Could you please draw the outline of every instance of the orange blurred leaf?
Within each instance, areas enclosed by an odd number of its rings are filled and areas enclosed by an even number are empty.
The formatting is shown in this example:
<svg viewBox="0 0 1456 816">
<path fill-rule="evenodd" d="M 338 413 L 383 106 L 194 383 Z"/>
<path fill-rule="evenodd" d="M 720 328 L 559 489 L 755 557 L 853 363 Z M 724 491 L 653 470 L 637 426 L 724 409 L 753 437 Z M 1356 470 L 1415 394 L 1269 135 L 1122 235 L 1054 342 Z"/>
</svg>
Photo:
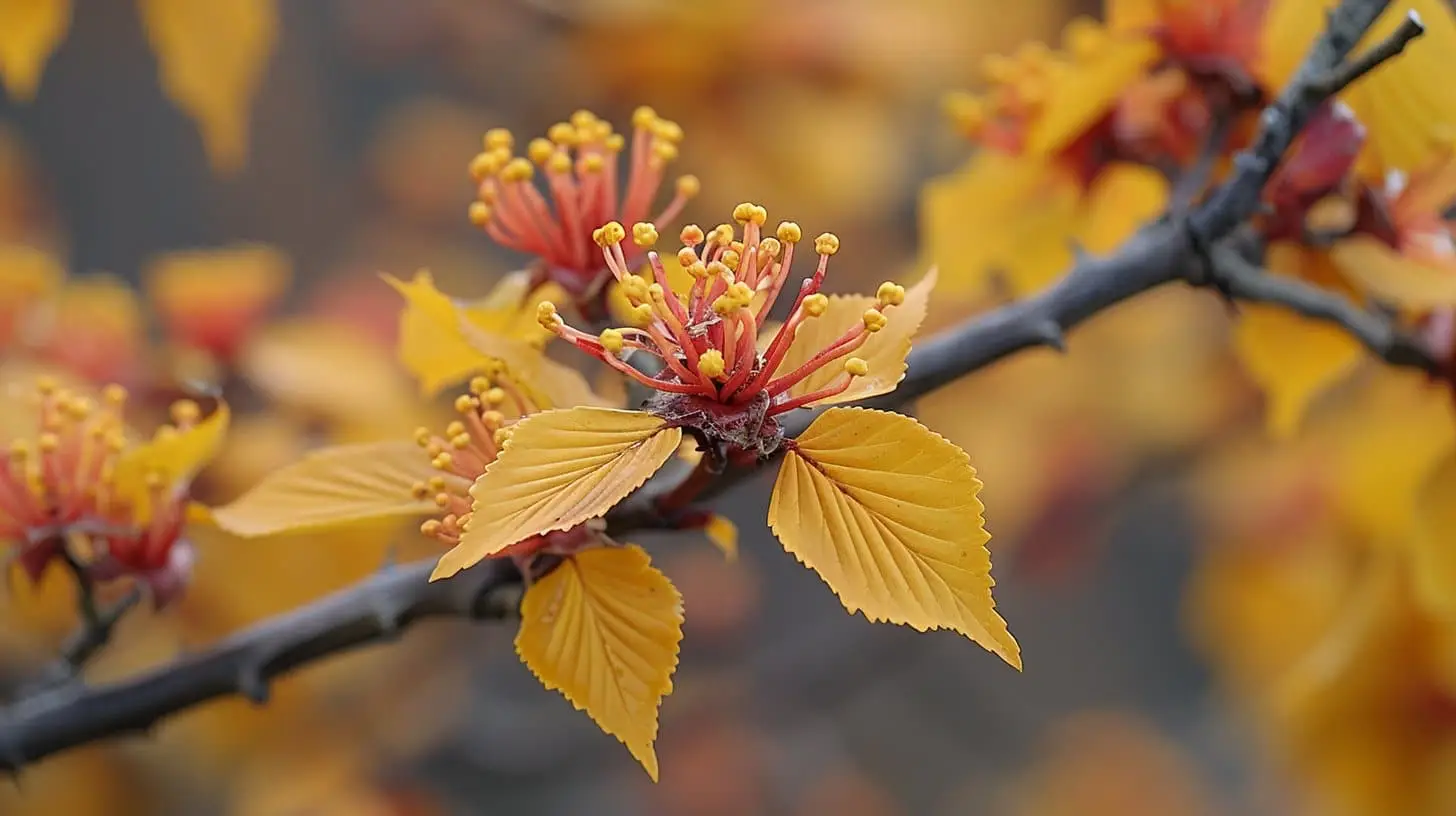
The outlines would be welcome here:
<svg viewBox="0 0 1456 816">
<path fill-rule="evenodd" d="M 114 478 L 117 492 L 132 504 L 138 523 L 146 523 L 151 514 L 152 492 L 147 485 L 149 475 L 158 474 L 170 492 L 185 487 L 197 473 L 213 459 L 224 442 L 231 416 L 228 405 L 221 401 L 210 415 L 188 428 L 179 429 L 166 425 L 158 431 L 152 440 L 125 451 L 117 462 Z"/>
<path fill-rule="evenodd" d="M 1337 242 L 1330 250 L 1331 257 L 1345 275 L 1364 291 L 1395 306 L 1419 309 L 1456 305 L 1456 263 L 1447 264 L 1427 263 L 1415 258 L 1407 258 L 1376 238 L 1357 235 Z"/>
<path fill-rule="evenodd" d="M 6 0 L 0 7 L 0 77 L 9 95 L 17 101 L 27 102 L 34 98 L 46 62 L 65 37 L 69 28 L 73 11 L 71 0 Z"/>
<path fill-rule="evenodd" d="M 529 416 L 515 425 L 507 446 L 470 489 L 473 501 L 472 517 L 458 545 L 442 557 L 431 580 L 446 578 L 533 535 L 572 527 L 603 514 L 642 484 L 672 456 L 681 442 L 682 430 L 649 413 L 592 407 L 547 411 Z"/>
<path fill-rule="evenodd" d="M 607 733 L 619 738 L 655 782 L 658 778 L 658 765 L 653 745 L 658 731 L 658 711 L 662 698 L 671 692 L 682 633 L 682 597 L 666 576 L 651 566 L 647 553 L 637 546 L 588 549 L 569 558 L 526 591 L 521 607 L 522 623 L 514 644 L 521 659 L 547 688 L 558 690 L 578 709 L 584 711 Z"/>
<path fill-rule="evenodd" d="M 768 521 L 787 550 L 820 575 L 851 613 L 862 610 L 870 620 L 902 623 L 919 630 L 949 628 L 966 635 L 1019 669 L 1019 647 L 994 607 L 991 563 L 979 493 L 982 486 L 964 451 L 910 418 L 900 414 L 852 408 L 835 408 L 816 419 L 788 452 L 773 491 Z"/>
</svg>

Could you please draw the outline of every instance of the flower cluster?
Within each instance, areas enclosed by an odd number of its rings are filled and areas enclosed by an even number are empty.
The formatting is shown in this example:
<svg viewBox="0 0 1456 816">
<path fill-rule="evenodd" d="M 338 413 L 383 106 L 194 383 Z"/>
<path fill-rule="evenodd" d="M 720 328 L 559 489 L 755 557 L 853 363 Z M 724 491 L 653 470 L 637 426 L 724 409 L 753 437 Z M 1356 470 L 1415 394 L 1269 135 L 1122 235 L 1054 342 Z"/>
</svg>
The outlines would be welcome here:
<svg viewBox="0 0 1456 816">
<path fill-rule="evenodd" d="M 559 283 L 581 302 L 590 301 L 605 280 L 599 258 L 590 243 L 593 228 L 610 220 L 637 221 L 646 219 L 665 177 L 667 166 L 677 158 L 683 128 L 644 106 L 633 112 L 631 140 L 585 109 L 549 128 L 546 137 L 531 139 L 523 156 L 514 155 L 515 137 L 506 129 L 493 129 L 484 136 L 484 150 L 470 162 L 470 173 L 477 185 L 477 200 L 469 207 L 469 219 L 499 244 L 539 259 L 539 278 Z M 655 217 L 657 223 L 672 222 L 701 187 L 696 176 L 678 176 L 673 199 Z M 618 156 L 629 151 L 629 162 L 623 178 Z M 545 180 L 546 196 L 535 184 L 538 167 Z"/>
<path fill-rule="evenodd" d="M 7 465 L 0 473 L 0 538 L 18 546 L 16 559 L 32 580 L 39 580 L 50 561 L 65 556 L 83 564 L 93 579 L 106 580 L 130 574 L 148 585 L 158 606 L 164 604 L 181 591 L 189 573 L 193 554 L 181 535 L 190 516 L 188 490 L 193 474 L 214 455 L 227 425 L 227 408 L 221 405 L 204 421 L 198 402 L 180 399 L 171 406 L 172 423 L 159 427 L 153 439 L 139 444 L 128 435 L 122 417 L 127 391 L 115 384 L 102 389 L 99 400 L 60 387 L 48 378 L 39 382 L 33 395 L 38 403 L 33 436 L 11 440 Z"/>
</svg>

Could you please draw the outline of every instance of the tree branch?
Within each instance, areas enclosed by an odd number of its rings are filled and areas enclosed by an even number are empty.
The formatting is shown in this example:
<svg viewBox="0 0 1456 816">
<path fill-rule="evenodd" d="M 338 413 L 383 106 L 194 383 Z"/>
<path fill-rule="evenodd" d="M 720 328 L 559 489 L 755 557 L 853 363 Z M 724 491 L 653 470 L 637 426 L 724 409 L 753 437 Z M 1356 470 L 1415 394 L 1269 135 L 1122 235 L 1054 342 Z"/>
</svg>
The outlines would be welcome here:
<svg viewBox="0 0 1456 816">
<path fill-rule="evenodd" d="M 1165 218 L 1140 230 L 1115 253 L 1097 258 L 1080 252 L 1070 272 L 1042 294 L 975 318 L 918 346 L 910 356 L 908 374 L 895 392 L 867 403 L 880 408 L 895 408 L 1020 350 L 1036 346 L 1063 347 L 1065 332 L 1098 312 L 1155 287 L 1176 282 L 1215 287 L 1232 297 L 1287 306 L 1311 317 L 1339 324 L 1389 363 L 1433 370 L 1436 364 L 1418 344 L 1343 299 L 1298 282 L 1267 275 L 1221 242 L 1259 209 L 1262 188 L 1312 112 L 1330 96 L 1399 51 L 1420 31 L 1413 17 L 1390 38 L 1354 61 L 1345 60 L 1390 0 L 1346 0 L 1330 15 L 1327 27 L 1288 86 L 1262 113 L 1259 132 L 1250 148 L 1237 156 L 1234 173 L 1186 218 Z M 237 694 L 263 703 L 271 678 L 337 653 L 390 639 L 415 622 L 429 618 L 503 619 L 514 615 L 520 597 L 520 575 L 508 561 L 487 561 L 445 582 L 429 583 L 433 563 L 411 563 L 234 635 L 208 650 L 128 681 L 94 688 L 66 687 L 15 703 L 0 715 L 0 769 L 11 770 L 70 747 L 121 734 L 145 730 L 163 718 L 210 699 Z M 680 471 L 657 478 L 607 516 L 608 530 L 621 534 L 663 518 L 653 502 L 671 493 L 684 474 Z M 753 470 L 735 467 L 706 487 L 701 497 L 714 496 Z M 790 435 L 805 428 L 815 412 L 798 411 L 784 423 Z"/>
</svg>

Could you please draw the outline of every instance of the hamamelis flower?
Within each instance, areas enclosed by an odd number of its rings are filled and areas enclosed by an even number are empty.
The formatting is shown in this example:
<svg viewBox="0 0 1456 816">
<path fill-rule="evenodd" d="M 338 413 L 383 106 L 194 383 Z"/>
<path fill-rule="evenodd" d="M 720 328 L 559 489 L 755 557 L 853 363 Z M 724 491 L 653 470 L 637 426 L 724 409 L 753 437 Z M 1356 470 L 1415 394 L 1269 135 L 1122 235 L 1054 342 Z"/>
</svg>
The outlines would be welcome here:
<svg viewBox="0 0 1456 816">
<path fill-rule="evenodd" d="M 528 537 L 492 556 L 511 559 L 528 582 L 516 644 L 520 657 L 548 688 L 557 689 L 623 743 L 656 780 L 657 766 L 653 749 L 660 701 L 670 691 L 682 622 L 680 595 L 665 576 L 652 567 L 644 550 L 611 542 L 595 522 Z M 341 527 L 365 520 L 426 516 L 419 531 L 449 547 L 456 547 L 473 513 L 470 488 L 512 441 L 517 422 L 540 410 L 529 388 L 498 366 L 487 376 L 476 376 L 454 403 L 457 418 L 442 429 L 418 428 L 413 439 L 325 448 L 271 474 L 235 502 L 212 512 L 218 526 L 233 534 L 252 537 Z M 631 628 L 640 636 L 627 643 L 607 636 L 610 628 Z M 537 560 L 542 554 L 560 560 L 557 566 Z"/>
<path fill-rule="evenodd" d="M 477 201 L 470 206 L 469 219 L 499 244 L 539 259 L 538 280 L 551 280 L 565 287 L 574 301 L 585 307 L 599 294 L 606 277 L 600 254 L 591 241 L 594 228 L 614 218 L 629 223 L 648 219 L 670 163 L 676 159 L 683 134 L 681 127 L 645 106 L 634 111 L 631 137 L 615 132 L 610 124 L 584 109 L 548 129 L 546 137 L 530 140 L 523 156 L 514 155 L 515 138 L 505 129 L 489 130 L 484 139 L 485 150 L 471 161 L 470 172 L 477 185 Z M 681 176 L 675 181 L 676 195 L 655 217 L 655 223 L 671 223 L 700 186 L 695 176 Z M 619 168 L 619 157 L 625 150 L 630 156 L 627 168 Z M 544 178 L 545 195 L 538 187 L 537 173 Z"/>
<path fill-rule="evenodd" d="M 794 439 L 786 439 L 776 418 L 796 408 L 862 398 L 891 391 L 903 375 L 910 337 L 924 318 L 934 273 L 910 290 L 884 282 L 873 296 L 825 296 L 819 290 L 841 240 L 827 232 L 814 240 L 815 271 L 796 285 L 791 271 L 803 231 L 787 221 L 765 236 L 766 210 L 746 202 L 733 210 L 739 227 L 683 228 L 678 261 L 693 277 L 687 292 L 673 291 L 657 252 L 646 252 L 655 281 L 635 277 L 623 259 L 627 228 L 611 221 L 595 234 L 604 257 L 631 299 L 635 325 L 590 334 L 568 327 L 549 303 L 539 307 L 542 325 L 656 392 L 642 412 L 585 407 L 536 413 L 515 425 L 509 443 L 471 488 L 471 514 L 455 548 L 441 559 L 432 578 L 443 579 L 541 534 L 570 529 L 602 515 L 654 474 L 678 450 L 686 431 L 708 452 L 697 466 L 706 474 L 726 462 L 754 461 L 782 450 L 784 458 L 767 516 L 785 549 L 824 578 L 849 611 L 923 630 L 943 627 L 962 633 L 1019 667 L 1019 649 L 995 610 L 978 480 L 965 452 L 903 414 L 852 408 L 831 408 Z M 756 335 L 784 291 L 795 295 L 785 324 L 765 338 Z M 632 226 L 632 241 L 644 251 L 658 242 L 656 227 L 645 222 Z M 623 356 L 646 356 L 657 373 L 638 372 Z"/>
<path fill-rule="evenodd" d="M 197 402 L 182 400 L 171 405 L 172 423 L 160 427 L 151 441 L 138 442 L 129 436 L 121 418 L 127 391 L 114 384 L 103 389 L 99 400 L 59 388 L 52 380 L 42 380 L 34 395 L 37 410 L 34 434 L 11 440 L 7 464 L 0 472 L 0 538 L 18 547 L 16 558 L 32 580 L 38 580 L 49 562 L 67 552 L 97 581 L 129 576 L 146 583 L 159 607 L 180 593 L 190 572 L 193 551 L 181 536 L 191 515 L 188 493 L 192 477 L 216 453 L 228 426 L 229 412 L 223 403 L 204 420 Z"/>
</svg>

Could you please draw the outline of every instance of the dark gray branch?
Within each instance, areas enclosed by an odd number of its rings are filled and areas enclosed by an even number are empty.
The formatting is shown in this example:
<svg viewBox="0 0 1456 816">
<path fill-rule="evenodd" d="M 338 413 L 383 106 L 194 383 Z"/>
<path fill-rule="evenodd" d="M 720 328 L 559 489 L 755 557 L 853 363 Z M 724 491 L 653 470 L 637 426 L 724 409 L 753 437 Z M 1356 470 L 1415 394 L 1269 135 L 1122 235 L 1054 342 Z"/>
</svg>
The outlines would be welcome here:
<svg viewBox="0 0 1456 816">
<path fill-rule="evenodd" d="M 1288 306 L 1304 314 L 1341 325 L 1390 363 L 1434 370 L 1432 356 L 1374 316 L 1318 289 L 1263 273 L 1219 244 L 1259 209 L 1262 188 L 1310 114 L 1332 94 L 1398 51 L 1420 30 L 1413 21 L 1365 56 L 1346 62 L 1355 45 L 1388 5 L 1388 0 L 1346 0 L 1330 15 L 1328 28 L 1277 101 L 1264 110 L 1253 146 L 1239 155 L 1234 174 L 1185 219 L 1166 218 L 1141 230 L 1115 253 L 1101 258 L 1080 254 L 1068 275 L 1044 293 L 969 321 L 916 347 L 906 377 L 894 394 L 873 401 L 874 407 L 895 408 L 1016 352 L 1033 346 L 1063 347 L 1065 332 L 1098 312 L 1155 287 L 1175 282 L 1218 288 L 1228 296 Z M 433 563 L 408 564 L 230 637 L 213 648 L 128 681 L 94 688 L 66 687 L 18 702 L 0 714 L 0 769 L 13 770 L 61 750 L 116 735 L 145 730 L 163 718 L 210 699 L 237 694 L 261 702 L 267 699 L 269 679 L 342 651 L 387 640 L 416 621 L 432 617 L 496 619 L 513 615 L 520 595 L 520 575 L 508 561 L 486 561 L 446 582 L 428 583 Z M 655 480 L 607 517 L 609 531 L 618 532 L 668 522 L 652 503 L 678 486 L 667 477 Z M 707 498 L 752 469 L 733 469 L 700 495 Z M 805 427 L 814 414 L 804 410 L 784 424 L 791 435 Z"/>
</svg>

